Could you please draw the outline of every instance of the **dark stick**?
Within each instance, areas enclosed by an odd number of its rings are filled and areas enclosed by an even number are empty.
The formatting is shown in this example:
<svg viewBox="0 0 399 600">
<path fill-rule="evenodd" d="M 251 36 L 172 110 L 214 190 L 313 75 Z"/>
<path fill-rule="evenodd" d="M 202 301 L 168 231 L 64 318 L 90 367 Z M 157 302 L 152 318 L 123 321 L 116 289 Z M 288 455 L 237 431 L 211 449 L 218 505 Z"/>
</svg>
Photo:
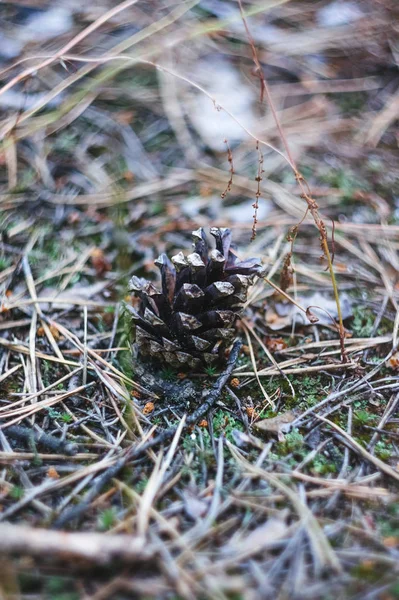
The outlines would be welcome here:
<svg viewBox="0 0 399 600">
<path fill-rule="evenodd" d="M 234 370 L 242 344 L 240 340 L 236 340 L 233 345 L 226 367 L 225 371 L 220 375 L 210 391 L 204 402 L 187 419 L 186 426 L 194 423 L 205 415 L 213 406 L 217 400 L 226 384 L 231 376 L 233 370 Z"/>
<path fill-rule="evenodd" d="M 57 453 L 62 453 L 71 456 L 75 455 L 78 451 L 78 446 L 76 443 L 70 442 L 56 438 L 55 436 L 33 430 L 19 425 L 11 426 L 4 429 L 3 433 L 10 438 L 26 442 L 35 448 L 36 444 L 41 444 L 49 448 Z"/>
<path fill-rule="evenodd" d="M 132 446 L 123 457 L 120 458 L 116 463 L 95 479 L 90 489 L 81 503 L 73 507 L 69 507 L 60 514 L 51 527 L 57 529 L 62 528 L 65 524 L 75 519 L 79 519 L 102 490 L 104 486 L 108 484 L 130 460 L 135 459 L 154 447 L 162 444 L 174 436 L 178 428 L 176 425 L 167 429 L 140 447 Z M 184 428 L 194 424 L 208 412 L 216 402 L 229 379 L 235 366 L 242 344 L 240 340 L 235 340 L 225 369 L 210 390 L 208 395 L 204 401 L 186 420 Z"/>
</svg>

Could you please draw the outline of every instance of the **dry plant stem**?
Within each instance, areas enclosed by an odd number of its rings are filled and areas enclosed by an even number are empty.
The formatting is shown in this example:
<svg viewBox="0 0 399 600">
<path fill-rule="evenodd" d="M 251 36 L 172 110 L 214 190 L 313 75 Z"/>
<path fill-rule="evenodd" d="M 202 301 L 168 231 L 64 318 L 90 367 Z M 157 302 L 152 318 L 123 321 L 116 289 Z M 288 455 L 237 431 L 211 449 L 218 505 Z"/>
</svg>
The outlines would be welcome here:
<svg viewBox="0 0 399 600">
<path fill-rule="evenodd" d="M 73 455 L 53 453 L 31 452 L 20 451 L 14 452 L 0 451 L 0 464 L 5 465 L 12 464 L 22 460 L 28 460 L 39 459 L 43 461 L 57 461 L 61 462 L 66 461 L 82 461 L 86 462 L 89 460 L 94 460 L 98 458 L 98 454 L 87 452 L 78 453 Z"/>
<path fill-rule="evenodd" d="M 194 28 L 191 34 L 185 38 L 177 37 L 175 42 L 171 45 L 172 47 L 185 39 L 187 41 L 214 32 L 225 30 L 238 19 L 234 16 L 226 19 L 215 19 L 212 23 L 208 22 L 205 28 L 200 25 Z M 192 0 L 191 4 L 187 2 L 170 13 L 151 26 L 146 28 L 144 37 L 142 31 L 138 32 L 137 36 L 140 42 L 148 37 L 148 29 L 152 33 L 156 33 L 170 23 L 169 19 L 172 18 L 173 22 L 179 18 L 181 12 L 185 13 L 198 3 L 198 0 Z M 0 76 L 2 76 L 11 70 L 22 64 L 35 60 L 47 61 L 49 57 L 47 54 L 28 56 L 18 60 L 12 64 L 0 70 Z M 122 10 L 121 5 L 120 5 L 100 17 L 95 23 L 102 25 L 107 20 Z M 251 16 L 259 14 L 263 10 L 263 6 L 253 6 L 247 9 L 247 16 Z M 16 85 L 23 79 L 30 76 L 30 72 L 24 71 L 14 78 L 12 85 Z M 86 28 L 73 39 L 75 46 L 78 35 L 80 41 L 94 30 L 91 24 L 89 32 Z M 269 2 L 269 8 L 283 4 L 288 0 L 273 0 L 273 2 Z M 47 65 L 40 64 L 35 66 L 33 75 L 40 69 Z M 121 46 L 125 47 L 123 41 Z M 4 92 L 1 88 L 0 94 Z"/>
<path fill-rule="evenodd" d="M 244 329 L 250 354 L 250 356 L 256 379 L 264 397 L 266 401 L 273 410 L 275 410 L 275 406 L 274 403 L 264 388 L 260 380 L 259 375 L 256 364 L 256 360 L 251 340 L 249 333 L 250 329 L 246 326 L 245 322 L 242 322 Z"/>
<path fill-rule="evenodd" d="M 265 94 L 269 105 L 281 139 L 283 143 L 288 159 L 295 171 L 296 169 L 295 164 L 290 151 L 287 141 L 275 108 L 267 83 L 263 74 L 263 70 L 258 58 L 257 51 L 247 23 L 241 0 L 238 0 L 241 16 L 249 42 L 251 48 L 253 60 L 256 67 L 256 71 L 261 83 L 260 101 L 263 102 Z"/>
<path fill-rule="evenodd" d="M 225 139 L 224 142 L 226 144 L 227 152 L 227 156 L 230 167 L 229 169 L 230 175 L 229 180 L 225 189 L 222 193 L 221 196 L 222 199 L 225 199 L 227 195 L 231 190 L 233 182 L 234 169 L 233 158 L 232 152 L 228 143 L 227 139 Z"/>
<path fill-rule="evenodd" d="M 108 484 L 130 461 L 137 458 L 156 446 L 163 444 L 174 436 L 179 426 L 174 426 L 165 430 L 144 444 L 131 446 L 123 457 L 119 458 L 117 462 L 108 469 L 93 482 L 91 488 L 82 502 L 60 514 L 54 523 L 52 528 L 60 529 L 73 520 L 80 518 L 89 507 L 91 503 L 100 493 L 104 486 Z M 219 397 L 224 387 L 230 378 L 236 364 L 242 344 L 240 340 L 235 340 L 225 369 L 214 384 L 202 404 L 186 419 L 184 428 L 197 423 L 215 404 Z"/>
<path fill-rule="evenodd" d="M 72 60 L 78 62 L 94 63 L 96 66 L 107 62 L 123 60 L 135 64 L 146 64 L 171 75 L 193 87 L 202 93 L 210 99 L 217 110 L 222 110 L 250 137 L 278 154 L 294 169 L 294 166 L 283 152 L 265 140 L 259 138 L 251 131 L 231 112 L 219 103 L 216 98 L 209 93 L 206 89 L 189 78 L 160 64 L 153 61 L 140 58 L 136 58 L 126 55 L 120 54 L 116 56 L 95 57 L 74 55 L 65 55 L 59 56 L 60 60 Z M 30 110 L 20 118 L 20 122 L 24 121 L 46 105 L 42 103 L 38 106 Z M 10 130 L 15 129 L 13 125 L 0 131 L 2 136 L 6 136 Z M 53 90 L 49 94 L 52 96 L 48 100 L 52 99 L 65 88 L 58 89 L 57 93 Z M 16 136 L 16 141 L 24 138 Z M 7 142 L 3 142 L 4 148 Z M 74 198 L 74 204 L 78 201 Z M 61 201 L 65 202 L 64 196 Z M 0 94 L 3 92 L 1 88 Z"/>
<path fill-rule="evenodd" d="M 374 456 L 364 448 L 350 435 L 335 423 L 317 414 L 316 418 L 327 424 L 339 433 L 344 442 L 345 442 L 356 452 L 371 463 L 377 468 L 385 474 L 399 482 L 399 473 L 389 465 L 385 463 L 380 459 Z"/>
<path fill-rule="evenodd" d="M 302 521 L 307 525 L 306 532 L 309 538 L 315 557 L 315 563 L 316 570 L 322 571 L 327 569 L 337 573 L 341 571 L 342 567 L 323 530 L 307 505 L 303 503 L 297 493 L 284 483 L 274 474 L 268 472 L 260 467 L 252 465 L 233 444 L 227 442 L 228 447 L 232 455 L 240 466 L 255 476 L 265 480 L 278 489 L 289 499 Z"/>
<path fill-rule="evenodd" d="M 256 237 L 257 231 L 259 200 L 261 193 L 261 187 L 262 175 L 264 171 L 263 168 L 263 155 L 259 148 L 259 140 L 256 144 L 256 149 L 258 153 L 258 171 L 255 180 L 257 184 L 257 187 L 255 195 L 255 201 L 252 206 L 254 209 L 252 230 L 251 241 L 254 241 Z"/>
<path fill-rule="evenodd" d="M 23 525 L 7 524 L 0 524 L 0 554 L 7 555 L 14 553 L 27 556 L 37 557 L 41 560 L 48 557 L 52 560 L 70 560 L 89 564 L 104 565 L 117 561 L 132 563 L 152 559 L 155 553 L 155 548 L 142 539 L 123 534 L 115 535 L 106 535 L 99 533 L 86 532 L 78 533 L 56 532 L 38 528 L 31 528 Z"/>
<path fill-rule="evenodd" d="M 339 294 L 331 256 L 328 246 L 327 234 L 325 226 L 318 213 L 318 205 L 311 196 L 310 190 L 304 178 L 299 171 L 293 158 L 276 110 L 258 57 L 256 48 L 247 23 L 241 0 L 238 0 L 241 16 L 251 49 L 254 63 L 256 67 L 256 71 L 261 83 L 261 87 L 260 102 L 266 96 L 270 108 L 286 153 L 289 162 L 292 167 L 297 181 L 301 190 L 301 196 L 306 200 L 309 210 L 320 233 L 320 238 L 322 249 L 327 261 L 333 288 L 334 296 L 337 308 L 338 320 L 338 330 L 341 344 L 341 358 L 344 363 L 348 361 L 345 349 L 345 330 L 343 324 L 342 313 L 340 305 Z"/>
<path fill-rule="evenodd" d="M 294 298 L 288 294 L 278 286 L 275 284 L 269 279 L 266 276 L 260 275 L 261 278 L 283 296 L 293 304 L 301 311 L 308 316 L 309 316 L 307 309 L 306 309 L 297 302 L 296 302 Z M 318 320 L 316 317 L 314 322 L 317 322 Z"/>
<path fill-rule="evenodd" d="M 338 318 L 338 329 L 340 342 L 341 354 L 341 358 L 344 363 L 348 362 L 348 358 L 345 347 L 345 329 L 343 324 L 343 320 L 339 296 L 339 293 L 332 261 L 331 255 L 329 250 L 327 237 L 323 236 L 322 243 L 324 253 L 327 259 L 328 265 L 329 270 L 332 283 L 334 296 L 337 310 Z"/>
</svg>

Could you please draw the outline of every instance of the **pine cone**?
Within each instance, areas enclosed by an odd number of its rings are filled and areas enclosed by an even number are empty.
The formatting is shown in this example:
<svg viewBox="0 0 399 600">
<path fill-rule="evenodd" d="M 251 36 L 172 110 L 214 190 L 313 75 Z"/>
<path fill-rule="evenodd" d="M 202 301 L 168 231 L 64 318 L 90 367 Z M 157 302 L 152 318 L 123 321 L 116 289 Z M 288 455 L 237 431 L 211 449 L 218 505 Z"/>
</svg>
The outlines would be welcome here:
<svg viewBox="0 0 399 600">
<path fill-rule="evenodd" d="M 261 265 L 260 260 L 252 258 L 240 262 L 231 246 L 231 231 L 226 228 L 211 228 L 210 232 L 216 241 L 216 249 L 208 251 L 208 244 L 204 231 L 200 228 L 192 233 L 194 252 L 185 257 L 181 251 L 170 259 L 163 253 L 155 262 L 161 271 L 162 291 L 158 290 L 152 283 L 135 276 L 130 280 L 129 288 L 140 300 L 139 309 L 127 306 L 135 324 L 135 350 L 140 356 L 153 359 L 176 368 L 189 368 L 195 370 L 218 363 L 224 359 L 225 352 L 235 335 L 234 325 L 247 298 L 247 290 L 259 273 Z"/>
</svg>

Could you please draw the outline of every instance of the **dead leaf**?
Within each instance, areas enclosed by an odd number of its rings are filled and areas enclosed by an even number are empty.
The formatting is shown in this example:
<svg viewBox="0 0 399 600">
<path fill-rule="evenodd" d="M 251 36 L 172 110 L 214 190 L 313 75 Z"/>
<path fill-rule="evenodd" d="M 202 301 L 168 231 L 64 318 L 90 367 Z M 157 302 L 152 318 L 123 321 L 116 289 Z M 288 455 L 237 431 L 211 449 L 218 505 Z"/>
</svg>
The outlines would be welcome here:
<svg viewBox="0 0 399 600">
<path fill-rule="evenodd" d="M 198 520 L 205 515 L 209 507 L 209 500 L 198 496 L 197 490 L 192 490 L 188 489 L 183 492 L 184 509 L 187 515 L 194 520 Z"/>
<path fill-rule="evenodd" d="M 254 407 L 250 406 L 247 406 L 245 409 L 248 417 L 251 418 L 256 418 L 257 414 Z"/>
<path fill-rule="evenodd" d="M 270 518 L 264 523 L 252 531 L 245 537 L 241 537 L 232 544 L 226 547 L 227 551 L 232 551 L 235 553 L 247 553 L 254 554 L 262 550 L 266 547 L 274 546 L 272 545 L 287 535 L 288 527 L 283 520 L 276 518 Z"/>
<path fill-rule="evenodd" d="M 51 287 L 45 288 L 38 294 L 41 309 L 45 312 L 50 309 L 48 302 L 44 302 L 40 299 L 44 298 L 47 300 L 51 299 L 51 308 L 64 310 L 75 307 L 74 303 L 77 300 L 82 301 L 86 301 L 95 297 L 105 289 L 109 283 L 105 281 L 101 281 L 87 286 L 79 284 L 60 292 L 57 288 Z"/>
<path fill-rule="evenodd" d="M 272 434 L 277 435 L 279 441 L 284 441 L 284 436 L 283 434 L 288 432 L 290 428 L 290 424 L 295 420 L 296 414 L 292 411 L 288 411 L 275 417 L 261 420 L 254 424 L 255 427 L 260 430 Z"/>
<path fill-rule="evenodd" d="M 398 548 L 399 546 L 399 537 L 395 536 L 390 536 L 383 538 L 382 543 L 383 541 L 384 546 L 388 548 Z"/>
<path fill-rule="evenodd" d="M 68 218 L 67 217 L 68 224 L 73 225 L 80 222 L 81 218 L 81 214 L 77 211 L 71 211 L 73 212 L 69 213 Z"/>
<path fill-rule="evenodd" d="M 152 413 L 154 410 L 155 406 L 153 402 L 147 402 L 143 409 L 143 414 L 147 415 L 148 414 Z"/>
<path fill-rule="evenodd" d="M 293 311 L 290 304 L 289 314 L 282 315 L 277 313 L 275 309 L 270 305 L 266 310 L 265 316 L 266 322 L 268 326 L 271 330 L 276 331 L 288 327 L 292 322 L 292 318 L 291 314 Z M 279 309 L 281 307 L 279 303 Z"/>
<path fill-rule="evenodd" d="M 395 370 L 399 369 L 399 352 L 396 352 L 396 353 L 392 355 L 388 362 L 389 366 L 393 369 Z"/>
<path fill-rule="evenodd" d="M 266 345 L 268 349 L 272 352 L 278 352 L 286 348 L 287 348 L 287 343 L 281 337 L 279 338 L 269 338 L 269 336 L 266 340 Z"/>
<path fill-rule="evenodd" d="M 297 298 L 298 304 L 306 308 L 311 307 L 310 314 L 305 315 L 293 304 L 289 302 L 280 300 L 268 306 L 265 314 L 268 327 L 274 331 L 276 331 L 290 326 L 294 319 L 296 323 L 307 326 L 311 324 L 311 318 L 317 318 L 318 325 L 326 325 L 331 326 L 333 319 L 337 319 L 337 311 L 334 298 L 330 295 L 316 292 L 307 296 L 300 296 Z M 345 292 L 340 295 L 341 308 L 343 319 L 349 318 L 352 314 L 353 300 Z"/>
<path fill-rule="evenodd" d="M 129 125 L 134 119 L 135 115 L 135 111 L 131 110 L 122 110 L 116 113 L 115 114 L 115 118 L 117 122 L 123 125 Z"/>
<path fill-rule="evenodd" d="M 55 340 L 56 340 L 60 339 L 60 335 L 59 330 L 54 326 L 52 324 L 49 328 L 49 330 Z M 44 327 L 40 326 L 37 330 L 37 336 L 39 337 L 43 337 L 46 333 Z"/>
<path fill-rule="evenodd" d="M 50 466 L 47 472 L 47 476 L 53 479 L 58 479 L 61 477 L 54 466 Z"/>
<path fill-rule="evenodd" d="M 97 275 L 100 276 L 104 274 L 105 272 L 110 271 L 112 267 L 110 261 L 106 257 L 103 250 L 99 248 L 94 248 L 91 253 L 90 258 L 91 258 L 91 262 L 95 270 Z"/>
</svg>

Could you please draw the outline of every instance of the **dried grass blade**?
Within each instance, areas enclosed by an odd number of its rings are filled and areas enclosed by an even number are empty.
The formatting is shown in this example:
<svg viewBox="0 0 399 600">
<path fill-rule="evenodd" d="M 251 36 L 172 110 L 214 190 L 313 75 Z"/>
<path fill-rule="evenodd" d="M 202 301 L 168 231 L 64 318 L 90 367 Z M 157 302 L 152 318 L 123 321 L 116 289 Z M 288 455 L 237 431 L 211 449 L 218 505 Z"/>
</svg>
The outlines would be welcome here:
<svg viewBox="0 0 399 600">
<path fill-rule="evenodd" d="M 391 467 L 378 458 L 374 456 L 364 448 L 355 440 L 343 429 L 333 422 L 319 415 L 315 415 L 316 418 L 324 422 L 330 426 L 342 436 L 352 449 L 381 471 L 383 472 L 397 481 L 399 481 L 399 472 L 395 470 Z"/>
<path fill-rule="evenodd" d="M 151 508 L 157 494 L 161 485 L 165 474 L 170 465 L 176 450 L 178 442 L 186 421 L 186 415 L 184 415 L 179 424 L 167 454 L 163 462 L 162 463 L 163 454 L 162 450 L 158 453 L 154 467 L 144 492 L 141 498 L 141 501 L 137 516 L 138 531 L 139 537 L 145 537 L 149 522 Z"/>
<path fill-rule="evenodd" d="M 0 383 L 7 379 L 7 378 L 21 368 L 22 365 L 17 365 L 9 369 L 4 373 L 1 375 L 0 376 Z M 1 408 L 0 408 L 1 411 L 3 409 Z"/>
<path fill-rule="evenodd" d="M 248 345 L 250 356 L 256 379 L 264 397 L 268 404 L 274 409 L 274 404 L 264 388 L 260 380 L 256 364 L 256 361 L 252 343 L 249 333 L 248 327 L 243 323 L 245 333 Z"/>
<path fill-rule="evenodd" d="M 297 493 L 282 482 L 275 475 L 270 473 L 259 467 L 253 465 L 243 457 L 236 447 L 227 441 L 227 444 L 232 455 L 238 463 L 248 472 L 264 480 L 281 491 L 290 500 L 298 515 L 302 521 L 318 562 L 316 566 L 319 570 L 328 569 L 338 573 L 342 570 L 340 563 L 335 553 L 325 535 L 316 518 L 307 506 L 302 503 Z"/>
</svg>

